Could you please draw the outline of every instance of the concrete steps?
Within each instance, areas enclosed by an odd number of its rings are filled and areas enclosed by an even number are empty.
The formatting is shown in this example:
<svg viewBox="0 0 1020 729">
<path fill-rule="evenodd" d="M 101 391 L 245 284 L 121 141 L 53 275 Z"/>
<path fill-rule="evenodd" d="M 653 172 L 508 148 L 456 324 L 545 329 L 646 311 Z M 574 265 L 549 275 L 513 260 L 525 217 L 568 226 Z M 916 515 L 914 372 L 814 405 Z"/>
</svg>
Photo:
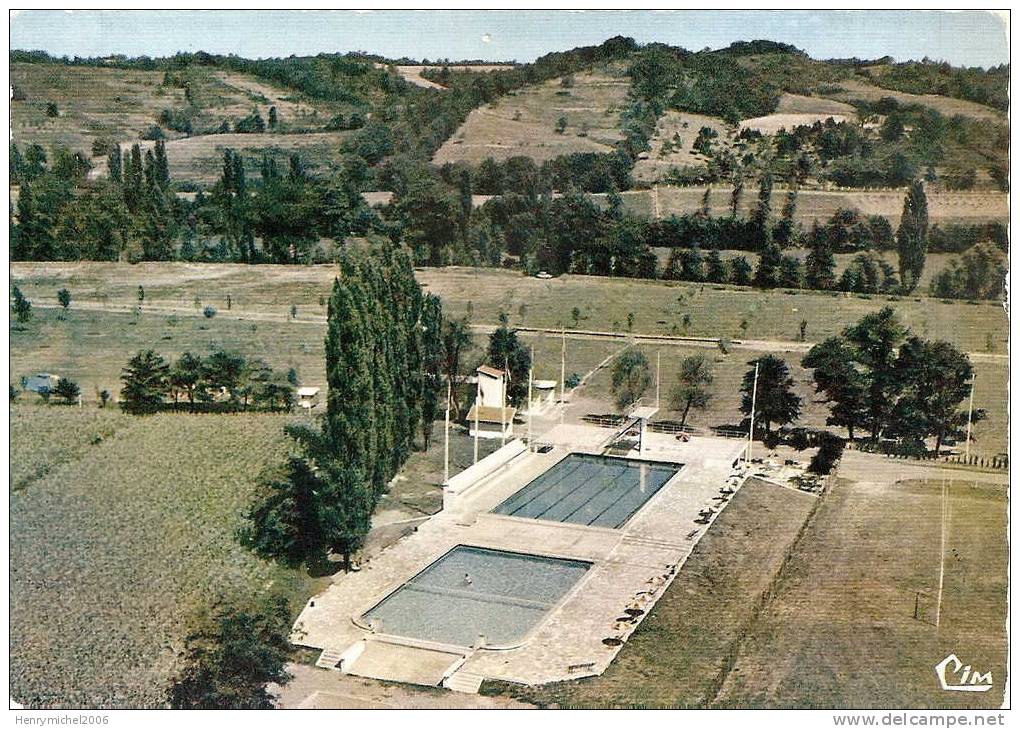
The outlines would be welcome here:
<svg viewBox="0 0 1020 729">
<path fill-rule="evenodd" d="M 477 694 L 484 679 L 481 675 L 461 670 L 456 672 L 444 680 L 444 685 L 447 689 L 464 693 Z"/>
<path fill-rule="evenodd" d="M 340 670 L 339 666 L 342 656 L 342 652 L 328 648 L 323 650 L 316 662 L 317 667 L 333 670 Z"/>
</svg>

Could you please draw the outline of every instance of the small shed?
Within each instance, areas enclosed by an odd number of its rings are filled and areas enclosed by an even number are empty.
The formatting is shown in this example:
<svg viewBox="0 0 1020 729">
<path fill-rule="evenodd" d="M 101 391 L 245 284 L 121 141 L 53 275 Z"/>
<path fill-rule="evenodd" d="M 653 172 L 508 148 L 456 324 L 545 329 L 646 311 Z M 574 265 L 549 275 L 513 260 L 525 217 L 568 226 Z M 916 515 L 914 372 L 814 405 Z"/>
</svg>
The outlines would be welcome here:
<svg viewBox="0 0 1020 729">
<path fill-rule="evenodd" d="M 478 399 L 481 406 L 496 408 L 502 407 L 506 399 L 505 382 L 505 371 L 486 365 L 482 365 L 477 368 Z"/>
<path fill-rule="evenodd" d="M 308 409 L 314 408 L 319 404 L 318 397 L 321 389 L 317 387 L 301 387 L 297 389 L 298 404 L 301 408 Z"/>
<path fill-rule="evenodd" d="M 56 375 L 48 373 L 38 373 L 35 375 L 25 379 L 23 388 L 24 390 L 41 394 L 45 392 L 50 392 L 55 388 L 60 378 Z"/>
<path fill-rule="evenodd" d="M 474 437 L 476 433 L 479 438 L 497 438 L 510 439 L 513 435 L 513 423 L 517 410 L 512 407 L 486 406 L 475 403 L 470 410 L 467 417 L 467 422 L 470 436 Z"/>
<path fill-rule="evenodd" d="M 546 412 L 555 406 L 556 400 L 556 388 L 558 384 L 558 380 L 533 380 L 531 385 L 532 389 L 532 395 L 529 409 L 533 415 L 540 415 Z"/>
</svg>

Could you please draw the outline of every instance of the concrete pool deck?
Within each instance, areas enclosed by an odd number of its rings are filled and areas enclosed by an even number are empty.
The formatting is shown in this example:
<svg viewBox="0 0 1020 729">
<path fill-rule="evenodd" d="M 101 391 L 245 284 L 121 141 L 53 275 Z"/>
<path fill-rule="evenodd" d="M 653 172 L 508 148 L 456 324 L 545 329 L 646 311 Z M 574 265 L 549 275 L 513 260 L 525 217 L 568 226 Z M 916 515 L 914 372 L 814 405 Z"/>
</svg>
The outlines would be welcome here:
<svg viewBox="0 0 1020 729">
<path fill-rule="evenodd" d="M 720 489 L 739 486 L 732 464 L 743 449 L 745 441 L 701 436 L 683 444 L 667 434 L 649 434 L 643 459 L 679 462 L 685 466 L 620 528 L 612 529 L 491 514 L 490 510 L 573 451 L 597 453 L 608 432 L 595 426 L 559 425 L 539 440 L 554 447 L 549 453 L 533 453 L 509 443 L 504 457 L 493 453 L 491 470 L 481 461 L 476 474 L 462 473 L 461 488 L 444 499 L 444 509 L 396 544 L 371 559 L 360 572 L 338 575 L 331 587 L 308 602 L 294 626 L 292 642 L 324 651 L 319 664 L 359 675 L 359 661 L 381 648 L 376 643 L 407 646 L 406 654 L 430 663 L 433 650 L 454 657 L 439 677 L 447 686 L 475 691 L 483 678 L 535 684 L 601 674 L 669 583 L 727 501 L 719 501 Z M 405 637 L 376 634 L 354 622 L 393 591 L 459 544 L 592 562 L 592 567 L 516 646 L 488 650 L 480 640 L 473 646 L 435 645 Z M 705 509 L 712 509 L 708 524 L 694 523 Z M 379 677 L 378 663 L 373 661 L 372 675 Z M 425 671 L 434 686 L 435 671 Z"/>
</svg>

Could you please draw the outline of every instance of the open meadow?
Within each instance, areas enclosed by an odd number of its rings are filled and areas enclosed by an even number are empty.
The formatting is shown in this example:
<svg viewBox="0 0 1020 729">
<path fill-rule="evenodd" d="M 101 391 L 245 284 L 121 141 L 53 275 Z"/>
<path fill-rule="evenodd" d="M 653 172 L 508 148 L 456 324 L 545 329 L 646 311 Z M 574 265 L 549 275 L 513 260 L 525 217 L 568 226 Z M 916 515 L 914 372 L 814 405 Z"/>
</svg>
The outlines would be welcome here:
<svg viewBox="0 0 1020 729">
<path fill-rule="evenodd" d="M 280 415 L 160 415 L 145 417 L 111 416 L 116 427 L 83 443 L 74 430 L 95 426 L 73 407 L 20 405 L 11 406 L 12 431 L 25 430 L 49 438 L 52 467 L 11 494 L 11 655 L 13 700 L 32 706 L 68 707 L 161 706 L 163 691 L 174 670 L 187 626 L 193 615 L 218 600 L 249 599 L 266 593 L 283 594 L 298 609 L 320 582 L 253 556 L 234 537 L 255 494 L 259 473 L 282 462 L 289 445 L 281 427 L 294 418 Z M 13 439 L 11 461 L 20 470 L 37 459 L 36 443 Z"/>
<path fill-rule="evenodd" d="M 851 453 L 844 457 L 840 479 L 811 522 L 766 607 L 740 651 L 715 705 L 726 707 L 829 708 L 836 706 L 852 709 L 882 707 L 959 709 L 974 708 L 992 709 L 1001 706 L 1006 675 L 1007 495 L 1006 476 L 975 481 L 970 474 L 909 468 L 894 476 L 896 465 L 887 468 L 872 456 Z M 944 692 L 939 688 L 933 667 L 951 653 L 979 672 L 991 671 L 994 685 L 987 693 Z M 940 485 L 943 478 L 949 479 L 949 527 L 945 558 L 945 584 L 940 625 L 933 625 L 938 582 L 941 511 Z"/>
<path fill-rule="evenodd" d="M 623 68 L 611 67 L 599 71 L 574 74 L 572 86 L 564 86 L 558 78 L 512 92 L 490 104 L 473 110 L 463 125 L 443 144 L 432 160 L 435 165 L 463 161 L 476 164 L 488 157 L 501 161 L 514 156 L 525 156 L 540 162 L 562 155 L 577 152 L 611 152 L 616 141 L 621 138 L 619 115 L 626 101 L 629 83 Z M 561 135 L 554 128 L 560 116 L 567 118 L 567 127 Z"/>
</svg>

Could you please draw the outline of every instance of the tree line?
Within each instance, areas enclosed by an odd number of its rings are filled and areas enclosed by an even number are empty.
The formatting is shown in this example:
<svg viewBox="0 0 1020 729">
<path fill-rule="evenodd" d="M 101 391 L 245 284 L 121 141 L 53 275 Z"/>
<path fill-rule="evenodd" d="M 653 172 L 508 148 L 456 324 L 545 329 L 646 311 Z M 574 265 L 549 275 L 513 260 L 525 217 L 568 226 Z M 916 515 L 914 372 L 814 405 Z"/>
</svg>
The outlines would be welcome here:
<svg viewBox="0 0 1020 729">
<path fill-rule="evenodd" d="M 297 375 L 292 370 L 285 374 L 275 371 L 263 359 L 247 359 L 242 355 L 224 350 L 217 350 L 205 356 L 188 352 L 183 353 L 176 361 L 170 362 L 152 349 L 139 352 L 130 359 L 122 371 L 119 404 L 125 412 L 140 415 L 168 410 L 188 412 L 259 411 L 289 411 L 293 406 Z"/>
<path fill-rule="evenodd" d="M 830 406 L 826 424 L 845 429 L 850 442 L 864 437 L 872 445 L 891 440 L 899 451 L 921 455 L 929 453 L 925 441 L 934 439 L 933 453 L 937 458 L 946 442 L 966 437 L 967 410 L 960 407 L 969 395 L 974 372 L 968 356 L 947 342 L 918 338 L 899 322 L 892 308 L 886 307 L 845 328 L 841 334 L 814 345 L 800 364 L 811 371 L 816 393 Z M 741 411 L 746 417 L 740 426 L 748 430 L 753 402 L 755 436 L 774 446 L 782 437 L 773 427 L 784 428 L 799 420 L 803 404 L 785 359 L 769 353 L 749 362 L 741 384 Z M 713 367 L 704 353 L 683 358 L 669 393 L 671 409 L 682 414 L 680 424 L 683 429 L 691 410 L 705 410 L 712 399 Z M 652 381 L 648 360 L 642 352 L 631 349 L 616 358 L 611 372 L 612 391 L 620 411 L 628 411 L 647 391 Z M 983 409 L 972 413 L 972 423 L 985 418 Z"/>
</svg>

